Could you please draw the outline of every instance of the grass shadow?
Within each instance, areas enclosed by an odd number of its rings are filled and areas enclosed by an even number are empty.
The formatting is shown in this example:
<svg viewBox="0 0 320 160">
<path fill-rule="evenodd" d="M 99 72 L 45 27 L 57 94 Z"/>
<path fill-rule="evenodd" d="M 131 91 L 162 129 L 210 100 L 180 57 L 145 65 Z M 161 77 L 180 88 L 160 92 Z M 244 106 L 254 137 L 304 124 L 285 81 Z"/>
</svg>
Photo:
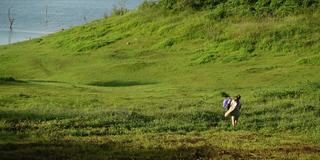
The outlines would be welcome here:
<svg viewBox="0 0 320 160">
<path fill-rule="evenodd" d="M 29 82 L 33 82 L 46 83 L 66 83 L 66 82 L 51 80 L 39 80 L 35 79 L 37 80 L 28 80 Z"/>
<path fill-rule="evenodd" d="M 149 148 L 142 148 L 144 147 L 137 148 L 131 147 L 121 143 L 113 142 L 105 142 L 101 144 L 88 143 L 84 144 L 77 142 L 72 142 L 61 141 L 57 142 L 44 142 L 28 143 L 0 144 L 0 159 L 10 159 L 14 160 L 21 159 L 46 159 L 50 160 L 61 159 L 125 159 L 184 159 L 210 159 L 213 157 L 224 157 L 221 153 L 221 149 L 214 147 L 203 146 L 195 147 L 179 147 L 171 149 L 167 148 L 157 148 L 153 147 Z M 236 157 L 231 153 L 225 152 L 234 158 Z M 237 157 L 242 157 L 242 155 L 237 155 Z"/>
<path fill-rule="evenodd" d="M 123 87 L 138 86 L 147 85 L 158 84 L 155 82 L 146 82 L 130 81 L 110 81 L 106 82 L 97 82 L 89 83 L 88 85 L 104 87 Z"/>
<path fill-rule="evenodd" d="M 18 80 L 12 77 L 0 77 L 0 84 L 11 84 L 24 83 L 28 83 L 26 81 Z"/>
<path fill-rule="evenodd" d="M 0 144 L 0 159 L 14 160 L 23 159 L 44 159 L 48 160 L 65 159 L 113 159 L 117 160 L 136 159 L 148 159 L 152 160 L 157 159 L 157 160 L 168 159 L 183 159 L 187 160 L 200 159 L 267 159 L 271 157 L 277 159 L 281 159 L 289 156 L 294 159 L 300 157 L 301 159 L 301 155 L 311 155 L 315 156 L 319 154 L 320 148 L 316 146 L 303 145 L 289 146 L 280 146 L 269 149 L 258 149 L 254 150 L 238 149 L 239 150 L 222 148 L 205 144 L 197 146 L 184 146 L 172 148 L 149 147 L 147 148 L 138 145 L 134 147 L 128 141 L 127 143 L 111 141 L 106 141 L 99 144 L 92 142 L 83 143 L 79 142 L 66 141 L 56 140 L 58 141 L 46 142 L 24 143 L 14 143 Z"/>
</svg>

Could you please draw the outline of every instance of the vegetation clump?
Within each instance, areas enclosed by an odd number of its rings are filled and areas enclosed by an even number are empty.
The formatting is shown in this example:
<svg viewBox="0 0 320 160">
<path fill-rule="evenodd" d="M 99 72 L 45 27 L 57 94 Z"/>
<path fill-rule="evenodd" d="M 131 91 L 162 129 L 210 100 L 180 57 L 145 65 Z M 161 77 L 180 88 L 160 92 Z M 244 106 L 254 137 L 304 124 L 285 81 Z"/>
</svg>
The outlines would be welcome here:
<svg viewBox="0 0 320 160">
<path fill-rule="evenodd" d="M 13 77 L 0 77 L 0 84 L 3 83 L 14 83 L 23 82 L 25 81 L 18 80 Z"/>
<path fill-rule="evenodd" d="M 11 77 L 0 77 L 0 81 L 9 82 L 14 82 L 17 80 L 15 78 Z"/>
<path fill-rule="evenodd" d="M 243 15 L 286 15 L 291 13 L 295 13 L 319 7 L 319 1 L 315 0 L 160 0 L 157 5 L 164 8 L 176 10 L 192 9 L 196 10 L 211 9 L 219 9 L 220 14 Z"/>
</svg>

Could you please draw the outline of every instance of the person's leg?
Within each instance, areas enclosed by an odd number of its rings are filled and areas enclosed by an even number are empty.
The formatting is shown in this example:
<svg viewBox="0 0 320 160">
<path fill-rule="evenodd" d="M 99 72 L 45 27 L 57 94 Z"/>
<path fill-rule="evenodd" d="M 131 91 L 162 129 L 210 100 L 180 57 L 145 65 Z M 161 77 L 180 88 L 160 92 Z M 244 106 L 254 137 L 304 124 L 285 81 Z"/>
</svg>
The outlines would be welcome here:
<svg viewBox="0 0 320 160">
<path fill-rule="evenodd" d="M 234 116 L 233 115 L 234 119 L 233 122 L 234 120 L 234 125 L 232 126 L 236 127 L 239 121 L 238 120 L 240 116 L 240 112 L 238 112 L 240 111 L 236 112 Z"/>
<path fill-rule="evenodd" d="M 238 120 L 235 119 L 234 122 L 234 127 L 236 127 L 238 123 Z"/>
<path fill-rule="evenodd" d="M 235 121 L 235 117 L 233 116 L 231 116 L 232 125 L 234 128 L 236 124 Z"/>
</svg>

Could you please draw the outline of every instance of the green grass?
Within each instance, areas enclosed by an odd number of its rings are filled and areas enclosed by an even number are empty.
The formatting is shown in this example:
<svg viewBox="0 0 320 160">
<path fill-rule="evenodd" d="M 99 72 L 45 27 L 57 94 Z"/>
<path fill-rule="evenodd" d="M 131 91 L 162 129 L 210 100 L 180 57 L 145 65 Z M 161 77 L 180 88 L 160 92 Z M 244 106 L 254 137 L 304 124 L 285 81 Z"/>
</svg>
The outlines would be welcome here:
<svg viewBox="0 0 320 160">
<path fill-rule="evenodd" d="M 320 30 L 319 11 L 304 12 L 282 16 L 259 17 L 251 16 L 233 16 L 217 18 L 217 10 L 185 11 L 176 11 L 146 7 L 120 16 L 113 16 L 34 40 L 0 47 L 0 158 L 7 159 L 107 159 L 194 159 L 200 158 L 233 159 L 270 159 L 320 159 L 320 145 L 320 106 L 320 78 L 319 73 Z M 243 103 L 239 125 L 235 130 L 231 127 L 229 118 L 224 118 L 220 93 L 223 91 L 233 95 L 242 94 Z"/>
</svg>

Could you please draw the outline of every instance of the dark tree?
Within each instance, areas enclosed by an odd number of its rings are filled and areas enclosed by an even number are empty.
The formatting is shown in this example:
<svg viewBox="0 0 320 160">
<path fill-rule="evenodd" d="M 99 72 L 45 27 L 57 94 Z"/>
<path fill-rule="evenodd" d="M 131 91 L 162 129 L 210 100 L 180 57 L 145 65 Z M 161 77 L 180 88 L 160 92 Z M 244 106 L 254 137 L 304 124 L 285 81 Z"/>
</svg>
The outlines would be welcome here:
<svg viewBox="0 0 320 160">
<path fill-rule="evenodd" d="M 15 20 L 13 16 L 11 14 L 11 8 L 9 8 L 8 11 L 8 18 L 10 31 L 12 31 L 13 27 L 13 24 Z"/>
</svg>

